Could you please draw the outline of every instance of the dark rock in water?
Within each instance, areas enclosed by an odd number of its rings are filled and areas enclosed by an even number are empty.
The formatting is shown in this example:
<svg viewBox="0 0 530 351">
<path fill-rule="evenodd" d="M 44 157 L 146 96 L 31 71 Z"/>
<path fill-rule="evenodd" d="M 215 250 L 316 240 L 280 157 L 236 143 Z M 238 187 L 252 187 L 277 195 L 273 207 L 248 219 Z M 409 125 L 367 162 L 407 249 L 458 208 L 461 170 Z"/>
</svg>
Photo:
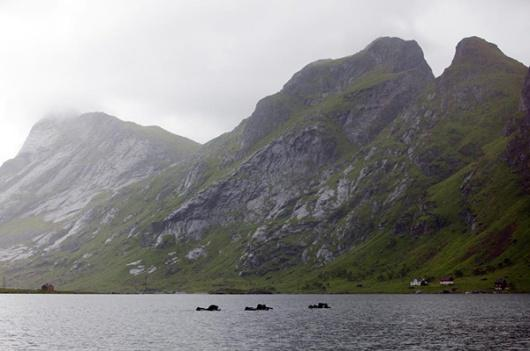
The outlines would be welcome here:
<svg viewBox="0 0 530 351">
<path fill-rule="evenodd" d="M 221 311 L 221 309 L 216 305 L 211 305 L 207 308 L 198 307 L 197 306 L 196 311 Z"/>
<path fill-rule="evenodd" d="M 55 286 L 50 283 L 46 283 L 41 286 L 41 291 L 44 292 L 51 293 L 55 292 Z"/>
<path fill-rule="evenodd" d="M 255 311 L 270 310 L 274 308 L 267 306 L 264 304 L 258 304 L 257 307 L 245 307 L 245 311 Z"/>
<path fill-rule="evenodd" d="M 326 303 L 319 302 L 318 304 L 312 305 L 308 305 L 309 309 L 327 309 L 332 308 Z"/>
</svg>

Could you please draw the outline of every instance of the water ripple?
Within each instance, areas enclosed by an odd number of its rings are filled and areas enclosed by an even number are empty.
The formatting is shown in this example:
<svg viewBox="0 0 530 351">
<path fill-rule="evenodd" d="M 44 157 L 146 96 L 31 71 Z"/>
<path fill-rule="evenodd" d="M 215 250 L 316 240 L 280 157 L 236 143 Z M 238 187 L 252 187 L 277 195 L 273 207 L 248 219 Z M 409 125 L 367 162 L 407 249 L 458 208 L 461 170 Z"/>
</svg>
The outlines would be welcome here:
<svg viewBox="0 0 530 351">
<path fill-rule="evenodd" d="M 214 295 L 0 295 L 0 349 L 5 350 L 244 350 L 481 350 L 487 349 L 530 350 L 530 295 L 301 295 L 228 296 Z M 274 306 L 274 311 L 243 312 L 244 306 L 252 306 L 258 303 Z M 196 312 L 194 307 L 216 304 L 222 307 L 222 312 Z M 332 310 L 308 310 L 307 305 L 322 301 L 330 303 Z"/>
</svg>

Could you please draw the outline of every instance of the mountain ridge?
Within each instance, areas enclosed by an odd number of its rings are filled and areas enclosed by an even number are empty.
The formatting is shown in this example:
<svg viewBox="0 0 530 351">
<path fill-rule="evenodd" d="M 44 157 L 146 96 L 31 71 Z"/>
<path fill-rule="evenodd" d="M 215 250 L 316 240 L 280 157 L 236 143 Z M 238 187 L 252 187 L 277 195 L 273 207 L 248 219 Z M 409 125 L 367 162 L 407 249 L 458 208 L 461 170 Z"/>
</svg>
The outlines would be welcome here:
<svg viewBox="0 0 530 351">
<path fill-rule="evenodd" d="M 467 38 L 458 43 L 453 61 L 440 77 L 434 77 L 417 42 L 385 37 L 377 39 L 359 53 L 341 59 L 316 61 L 302 68 L 276 93 L 259 101 L 254 112 L 235 129 L 203 145 L 181 162 L 165 164 L 159 171 L 94 202 L 63 235 L 53 253 L 41 253 L 38 248 L 22 260 L 9 260 L 3 271 L 13 279 L 30 283 L 48 279 L 70 288 L 133 291 L 152 289 L 158 291 L 240 291 L 258 289 L 313 292 L 406 291 L 408 276 L 458 275 L 464 287 L 485 289 L 494 277 L 501 274 L 522 292 L 530 290 L 524 277 L 528 270 L 528 219 L 524 214 L 530 202 L 518 184 L 524 177 L 526 119 L 519 117 L 520 98 L 527 67 L 505 56 L 495 45 L 478 38 Z"/>
</svg>

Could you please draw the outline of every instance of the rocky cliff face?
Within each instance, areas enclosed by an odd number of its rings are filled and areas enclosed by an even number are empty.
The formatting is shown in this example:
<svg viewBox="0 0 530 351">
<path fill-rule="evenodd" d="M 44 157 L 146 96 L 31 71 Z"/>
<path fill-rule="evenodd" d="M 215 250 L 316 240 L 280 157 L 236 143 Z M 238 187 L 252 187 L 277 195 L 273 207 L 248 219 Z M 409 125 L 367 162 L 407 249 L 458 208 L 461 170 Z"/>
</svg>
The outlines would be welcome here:
<svg viewBox="0 0 530 351">
<path fill-rule="evenodd" d="M 351 291 L 366 281 L 377 287 L 410 276 L 448 275 L 456 269 L 473 281 L 472 272 L 517 272 L 527 270 L 528 220 L 529 197 L 520 191 L 520 179 L 525 179 L 527 139 L 525 119 L 517 118 L 520 93 L 527 67 L 503 54 L 496 45 L 472 36 L 458 43 L 453 61 L 440 77 L 434 78 L 417 43 L 396 38 L 380 38 L 355 55 L 335 60 L 322 60 L 310 64 L 294 75 L 279 92 L 259 101 L 253 114 L 232 131 L 202 146 L 187 162 L 181 162 L 195 146 L 188 143 L 155 144 L 161 137 L 142 139 L 138 133 L 107 127 L 92 134 L 88 126 L 75 133 L 77 140 L 96 140 L 78 149 L 75 141 L 56 136 L 45 123 L 32 133 L 39 142 L 28 141 L 18 157 L 3 166 L 0 173 L 0 186 L 8 190 L 0 205 L 22 197 L 8 194 L 33 186 L 34 191 L 42 191 L 42 201 L 10 207 L 11 213 L 67 219 L 71 210 L 73 220 L 47 230 L 56 232 L 40 255 L 18 252 L 27 258 L 10 264 L 7 274 L 25 281 L 34 281 L 37 273 L 81 289 L 101 280 L 104 287 L 136 292 L 150 282 L 154 289 L 199 290 L 240 287 L 277 287 L 292 291 Z M 80 199 L 75 191 L 93 199 L 90 207 L 71 206 L 68 199 Z M 48 158 L 52 160 L 32 178 L 20 177 L 38 166 L 27 166 Z M 92 158 L 95 168 L 79 167 L 81 161 Z M 110 189 L 111 195 L 94 198 L 99 189 Z M 519 171 L 514 177 L 505 159 Z M 61 163 L 61 153 L 69 155 L 67 163 Z M 38 237 L 37 242 L 49 240 L 47 236 Z M 42 179 L 37 187 L 31 179 Z"/>
<path fill-rule="evenodd" d="M 38 122 L 32 129 L 17 157 L 4 163 L 0 169 L 0 225 L 5 225 L 13 220 L 20 221 L 24 219 L 37 218 L 42 221 L 63 227 L 71 227 L 96 196 L 106 194 L 110 196 L 122 188 L 154 175 L 171 165 L 182 161 L 192 154 L 199 146 L 194 142 L 171 134 L 157 127 L 141 127 L 135 124 L 123 122 L 114 117 L 101 113 L 91 113 L 67 118 L 59 118 L 49 117 Z M 27 240 L 27 236 L 20 237 Z"/>
</svg>

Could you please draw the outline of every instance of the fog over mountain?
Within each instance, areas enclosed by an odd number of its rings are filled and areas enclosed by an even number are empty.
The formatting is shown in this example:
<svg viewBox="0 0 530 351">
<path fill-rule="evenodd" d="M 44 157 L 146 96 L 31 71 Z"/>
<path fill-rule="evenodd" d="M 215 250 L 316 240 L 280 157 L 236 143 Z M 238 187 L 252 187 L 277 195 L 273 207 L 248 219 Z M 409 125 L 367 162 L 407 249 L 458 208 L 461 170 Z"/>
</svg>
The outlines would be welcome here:
<svg viewBox="0 0 530 351">
<path fill-rule="evenodd" d="M 307 63 L 318 59 L 343 57 L 359 51 L 378 36 L 392 36 L 416 40 L 424 50 L 426 59 L 437 77 L 450 62 L 454 44 L 464 37 L 478 35 L 498 44 L 506 54 L 526 64 L 530 64 L 530 48 L 521 41 L 530 31 L 528 16 L 530 5 L 528 1 L 464 1 L 262 1 L 178 1 L 0 1 L 0 150 L 0 163 L 16 155 L 33 124 L 49 113 L 73 109 L 80 112 L 101 111 L 145 125 L 158 125 L 170 131 L 202 143 L 234 128 L 242 118 L 249 116 L 260 98 L 273 93 L 297 71 Z"/>
</svg>

